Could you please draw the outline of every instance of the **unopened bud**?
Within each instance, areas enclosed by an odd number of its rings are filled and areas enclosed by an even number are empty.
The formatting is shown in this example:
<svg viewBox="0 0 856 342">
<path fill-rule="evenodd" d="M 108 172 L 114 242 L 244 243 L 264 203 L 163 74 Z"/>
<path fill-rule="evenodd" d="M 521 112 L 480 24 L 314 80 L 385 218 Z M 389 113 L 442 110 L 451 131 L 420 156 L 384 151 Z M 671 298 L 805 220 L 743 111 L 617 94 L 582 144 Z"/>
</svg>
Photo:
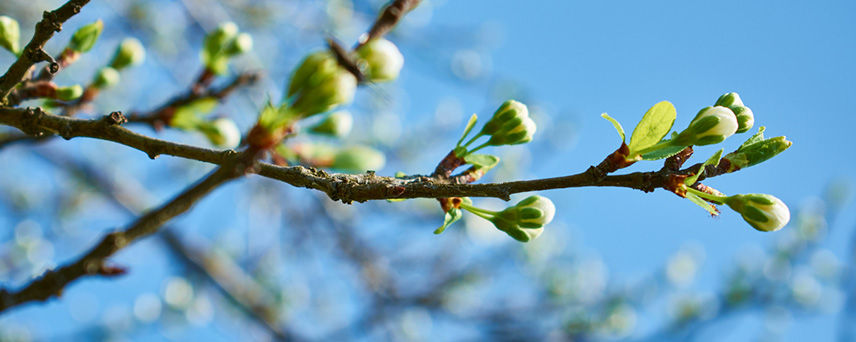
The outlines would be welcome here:
<svg viewBox="0 0 856 342">
<path fill-rule="evenodd" d="M 353 119 L 351 115 L 348 111 L 338 111 L 328 115 L 319 123 L 311 128 L 310 131 L 317 134 L 329 135 L 336 137 L 345 137 L 350 131 L 353 124 Z"/>
<path fill-rule="evenodd" d="M 84 26 L 77 30 L 72 37 L 70 42 L 68 48 L 74 51 L 82 53 L 87 52 L 92 49 L 99 37 L 103 29 L 103 22 L 99 20 L 95 22 Z"/>
<path fill-rule="evenodd" d="M 351 73 L 339 66 L 337 59 L 329 52 L 323 51 L 309 55 L 294 72 L 291 80 L 286 98 L 292 101 L 290 107 L 298 116 L 304 117 L 328 111 L 340 105 L 351 101 L 356 90 L 357 80 Z"/>
<path fill-rule="evenodd" d="M 75 85 L 71 86 L 65 87 L 60 87 L 56 89 L 56 97 L 58 100 L 67 101 L 75 100 L 76 99 L 83 95 L 83 88 L 79 85 Z"/>
<path fill-rule="evenodd" d="M 508 208 L 496 214 L 491 220 L 496 227 L 515 239 L 522 242 L 527 242 L 539 236 L 543 231 L 543 227 L 552 221 L 555 213 L 555 206 L 547 197 L 537 196 L 531 196 L 519 202 L 514 206 Z"/>
<path fill-rule="evenodd" d="M 740 213 L 746 222 L 757 230 L 766 232 L 779 230 L 787 224 L 790 218 L 790 213 L 788 207 L 779 199 L 771 195 L 765 194 L 745 194 L 731 196 L 726 199 L 725 203 L 734 210 Z"/>
<path fill-rule="evenodd" d="M 94 80 L 93 81 L 93 86 L 100 89 L 104 89 L 112 87 L 119 83 L 120 79 L 120 75 L 118 71 L 111 67 L 104 67 L 98 71 Z"/>
<path fill-rule="evenodd" d="M 140 41 L 134 38 L 127 38 L 119 45 L 109 66 L 117 70 L 121 70 L 131 66 L 139 65 L 145 60 L 145 50 Z"/>
<path fill-rule="evenodd" d="M 251 35 L 246 33 L 241 33 L 230 42 L 225 51 L 225 54 L 229 56 L 234 56 L 242 54 L 251 51 L 253 46 L 253 40 Z"/>
<path fill-rule="evenodd" d="M 735 92 L 729 92 L 719 97 L 714 106 L 720 106 L 729 108 L 739 106 L 744 106 L 744 105 L 739 95 Z"/>
<path fill-rule="evenodd" d="M 527 106 L 514 100 L 508 100 L 500 106 L 489 121 L 485 125 L 478 135 L 490 135 L 491 137 L 487 144 L 495 146 L 521 144 L 531 141 L 537 126 L 529 116 Z"/>
<path fill-rule="evenodd" d="M 787 140 L 784 136 L 780 136 L 759 141 L 747 146 L 743 146 L 737 150 L 726 155 L 722 158 L 729 162 L 728 168 L 725 172 L 731 172 L 758 164 L 767 160 L 788 149 L 793 143 Z"/>
<path fill-rule="evenodd" d="M 207 129 L 202 129 L 203 132 L 212 144 L 219 147 L 230 148 L 236 148 L 240 143 L 241 137 L 241 133 L 233 120 L 226 118 L 219 118 L 211 122 Z"/>
<path fill-rule="evenodd" d="M 737 131 L 738 125 L 736 117 L 732 111 L 728 108 L 719 106 L 707 107 L 700 111 L 690 124 L 688 128 L 681 132 L 676 141 L 689 145 L 706 145 L 715 144 L 721 142 L 732 135 Z"/>
<path fill-rule="evenodd" d="M 16 55 L 18 55 L 20 51 L 19 43 L 20 35 L 19 23 L 13 18 L 6 16 L 0 16 L 0 46 L 6 49 Z"/>
<path fill-rule="evenodd" d="M 738 122 L 738 126 L 737 133 L 743 133 L 749 130 L 753 127 L 754 123 L 754 116 L 752 111 L 750 108 L 743 106 L 738 106 L 734 107 L 730 107 L 735 114 Z"/>
<path fill-rule="evenodd" d="M 226 22 L 221 24 L 213 31 L 206 36 L 204 42 L 203 51 L 211 56 L 218 55 L 227 45 L 231 41 L 238 35 L 238 28 L 236 24 L 232 22 Z"/>
<path fill-rule="evenodd" d="M 364 172 L 370 170 L 377 170 L 381 168 L 385 165 L 385 157 L 383 153 L 370 147 L 357 145 L 344 148 L 338 151 L 335 156 L 332 164 L 332 168 L 344 171 L 353 172 Z"/>
<path fill-rule="evenodd" d="M 356 51 L 359 62 L 364 68 L 364 71 L 368 79 L 373 82 L 382 82 L 394 80 L 397 78 L 404 64 L 404 58 L 394 43 L 382 38 L 373 39 L 362 46 Z"/>
</svg>

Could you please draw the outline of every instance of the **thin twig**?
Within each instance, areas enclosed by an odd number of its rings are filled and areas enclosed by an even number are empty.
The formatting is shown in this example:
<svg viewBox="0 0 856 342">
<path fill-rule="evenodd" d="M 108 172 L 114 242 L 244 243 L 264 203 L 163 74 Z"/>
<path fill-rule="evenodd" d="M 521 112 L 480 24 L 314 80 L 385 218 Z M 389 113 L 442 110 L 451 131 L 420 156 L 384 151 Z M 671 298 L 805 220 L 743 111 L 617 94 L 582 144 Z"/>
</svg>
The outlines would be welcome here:
<svg viewBox="0 0 856 342">
<path fill-rule="evenodd" d="M 80 11 L 83 6 L 87 4 L 90 0 L 70 0 L 55 10 L 50 12 L 45 12 L 43 18 L 36 26 L 34 35 L 30 42 L 26 45 L 18 59 L 14 62 L 0 79 L 0 104 L 6 103 L 6 98 L 15 86 L 24 79 L 31 67 L 39 62 L 48 61 L 52 63 L 51 71 L 57 73 L 59 66 L 52 57 L 43 50 L 46 43 L 54 34 L 62 29 L 62 24 Z"/>
</svg>

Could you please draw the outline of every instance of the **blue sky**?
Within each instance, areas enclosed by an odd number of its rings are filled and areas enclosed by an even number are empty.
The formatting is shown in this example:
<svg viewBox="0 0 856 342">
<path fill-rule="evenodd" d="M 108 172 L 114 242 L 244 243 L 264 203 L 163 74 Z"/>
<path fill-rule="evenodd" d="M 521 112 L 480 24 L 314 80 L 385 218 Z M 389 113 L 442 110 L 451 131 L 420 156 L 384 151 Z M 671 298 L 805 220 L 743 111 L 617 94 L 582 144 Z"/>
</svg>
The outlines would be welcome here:
<svg viewBox="0 0 856 342">
<path fill-rule="evenodd" d="M 425 1 L 392 38 L 407 58 L 398 88 L 362 91 L 354 112 L 367 108 L 366 92 L 387 91 L 396 96 L 391 107 L 405 133 L 419 131 L 419 125 L 442 117 L 449 122 L 436 134 L 452 145 L 470 112 L 485 118 L 505 99 L 497 95 L 497 84 L 514 84 L 512 90 L 531 105 L 540 130 L 532 146 L 511 148 L 503 157 L 505 163 L 520 162 L 518 173 L 497 173 L 495 180 L 558 176 L 582 171 L 616 149 L 620 139 L 600 114 L 606 111 L 631 131 L 647 108 L 664 99 L 672 102 L 679 111 L 675 129 L 683 128 L 700 108 L 711 105 L 723 93 L 736 90 L 755 113 L 756 125 L 767 126 L 767 136 L 785 135 L 795 144 L 786 152 L 765 164 L 705 182 L 725 193 L 771 193 L 787 202 L 793 212 L 820 196 L 831 181 L 853 182 L 851 141 L 856 93 L 856 3 L 849 1 L 716 1 Z M 656 271 L 674 252 L 689 243 L 704 249 L 705 263 L 693 287 L 705 291 L 716 291 L 723 271 L 747 245 L 772 246 L 786 233 L 760 233 L 751 229 L 736 213 L 725 209 L 720 217 L 712 218 L 691 203 L 662 190 L 647 194 L 629 189 L 589 188 L 545 191 L 557 205 L 555 233 L 547 230 L 542 238 L 566 238 L 607 264 L 612 281 L 633 280 Z M 70 308 L 92 301 L 92 293 L 112 293 L 95 310 L 101 315 L 117 302 L 126 305 L 143 292 L 159 292 L 171 267 L 163 249 L 149 239 L 120 254 L 116 260 L 137 271 L 119 282 L 91 280 L 71 289 L 61 302 L 19 310 L 2 322 L 33 321 L 47 313 L 58 320 L 53 328 L 60 333 L 72 331 L 77 322 L 68 318 Z M 246 183 L 230 184 L 177 222 L 188 227 L 189 233 L 205 235 L 207 227 L 221 225 L 254 226 L 277 221 L 273 218 L 231 219 L 221 215 L 238 212 L 233 199 Z M 837 326 L 836 315 L 822 315 L 792 321 L 785 340 L 834 339 Z M 322 45 L 321 33 L 289 44 L 300 46 L 280 61 L 262 62 L 270 67 L 269 92 L 278 93 L 286 72 L 302 54 Z M 389 175 L 400 169 L 410 173 L 428 172 L 447 150 L 440 146 L 409 163 L 394 163 L 380 172 Z M 833 226 L 846 228 L 834 231 L 825 247 L 843 259 L 856 216 L 846 211 Z M 729 323 L 737 339 L 746 340 L 758 337 L 758 317 Z M 84 219 L 86 228 L 120 226 L 128 219 L 115 213 Z M 189 165 L 169 159 L 152 162 L 133 152 L 123 160 L 138 168 Z M 177 190 L 176 182 L 155 182 L 143 172 L 137 175 L 159 197 L 168 197 Z M 189 336 L 199 338 L 230 336 L 229 322 L 220 317 L 214 329 L 196 329 Z M 453 81 L 456 74 L 446 61 L 480 66 L 483 72 L 461 82 Z M 85 140 L 68 143 L 86 153 L 97 154 L 104 145 Z M 168 96 L 182 85 L 153 88 L 148 96 Z M 57 263 L 77 254 L 78 249 L 57 247 Z M 659 169 L 658 163 L 637 163 L 626 172 Z M 453 117 L 439 116 L 437 108 L 452 99 Z M 727 152 L 737 147 L 747 136 L 736 135 L 724 143 Z M 84 13 L 86 20 L 116 14 L 99 6 L 100 12 Z M 198 177 L 197 173 L 174 172 L 179 184 Z M 153 99 L 142 96 L 121 98 L 143 107 Z M 705 160 L 716 148 L 698 148 L 695 161 Z M 190 57 L 172 68 L 196 66 L 195 56 Z M 0 156 L 13 161 L 22 150 L 8 150 Z M 367 214 L 384 204 L 354 206 Z M 656 323 L 640 321 L 641 332 L 652 330 Z M 140 80 L 149 85 L 163 82 L 163 77 Z M 152 57 L 146 67 L 169 69 L 155 64 L 159 57 Z M 352 42 L 354 34 L 344 33 L 338 38 Z M 259 105 L 256 97 L 237 105 Z M 358 117 L 357 128 L 372 126 Z M 427 222 L 425 240 L 436 222 Z M 181 134 L 166 133 L 166 138 L 181 138 Z M 405 134 L 396 141 L 411 143 Z M 262 57 L 275 52 L 259 49 Z M 94 239 L 98 230 L 88 228 Z M 255 239 L 269 237 L 262 231 Z"/>
</svg>

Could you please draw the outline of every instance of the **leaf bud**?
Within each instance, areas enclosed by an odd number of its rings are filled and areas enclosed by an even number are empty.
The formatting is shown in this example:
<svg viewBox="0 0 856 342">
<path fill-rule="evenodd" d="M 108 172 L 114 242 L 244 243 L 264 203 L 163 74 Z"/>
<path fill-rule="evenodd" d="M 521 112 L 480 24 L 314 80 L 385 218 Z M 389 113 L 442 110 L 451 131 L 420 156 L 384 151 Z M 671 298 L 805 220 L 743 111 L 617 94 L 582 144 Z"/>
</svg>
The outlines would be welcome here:
<svg viewBox="0 0 856 342">
<path fill-rule="evenodd" d="M 139 65 L 145 60 L 145 50 L 140 41 L 134 38 L 126 38 L 118 47 L 114 56 L 110 64 L 111 67 L 117 70 L 121 70 L 131 66 Z"/>
<path fill-rule="evenodd" d="M 104 89 L 112 87 L 119 83 L 120 79 L 120 75 L 118 71 L 111 67 L 104 67 L 97 72 L 95 77 L 93 81 L 93 87 L 100 89 Z"/>
<path fill-rule="evenodd" d="M 18 22 L 13 18 L 6 16 L 0 16 L 0 46 L 6 49 L 16 55 L 18 55 L 20 51 L 19 41 L 20 37 L 20 31 Z"/>
<path fill-rule="evenodd" d="M 726 155 L 722 158 L 729 162 L 726 172 L 731 172 L 758 164 L 772 158 L 790 147 L 793 142 L 786 140 L 785 136 L 781 136 L 758 141 L 746 146 L 742 146 L 737 150 Z"/>
<path fill-rule="evenodd" d="M 103 30 L 103 23 L 100 19 L 90 24 L 84 26 L 77 30 L 72 37 L 69 43 L 68 48 L 74 51 L 82 53 L 87 52 L 92 49 Z"/>
<path fill-rule="evenodd" d="M 74 86 L 60 87 L 56 89 L 56 99 L 64 101 L 71 101 L 76 99 L 83 95 L 83 88 L 79 85 L 72 85 Z"/>
</svg>

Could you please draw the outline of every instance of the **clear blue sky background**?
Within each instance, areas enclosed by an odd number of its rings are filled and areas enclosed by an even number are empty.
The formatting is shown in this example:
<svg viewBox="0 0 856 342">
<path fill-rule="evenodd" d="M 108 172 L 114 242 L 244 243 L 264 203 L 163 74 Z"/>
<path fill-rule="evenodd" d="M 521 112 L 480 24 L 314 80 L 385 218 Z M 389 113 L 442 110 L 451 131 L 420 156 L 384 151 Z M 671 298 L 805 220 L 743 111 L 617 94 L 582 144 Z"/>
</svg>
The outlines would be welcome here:
<svg viewBox="0 0 856 342">
<path fill-rule="evenodd" d="M 501 102 L 490 90 L 505 79 L 517 83 L 518 94 L 539 110 L 533 113 L 540 124 L 533 152 L 516 178 L 548 177 L 583 171 L 617 147 L 619 140 L 611 125 L 599 116 L 606 111 L 630 131 L 650 105 L 669 99 L 679 111 L 675 129 L 682 129 L 699 109 L 712 104 L 723 92 L 736 91 L 755 112 L 756 124 L 766 126 L 768 136 L 786 135 L 794 144 L 789 151 L 762 165 L 707 182 L 726 194 L 759 192 L 775 194 L 795 210 L 822 193 L 831 180 L 853 181 L 852 139 L 856 83 L 856 3 L 849 1 L 478 1 L 426 1 L 408 25 L 430 16 L 431 35 L 419 36 L 420 28 L 408 29 L 393 37 L 408 60 L 399 83 L 407 95 L 394 106 L 404 130 L 415 130 L 420 122 L 434 120 L 437 106 L 453 95 L 460 115 L 451 119 L 446 132 L 450 147 L 469 113 L 478 112 L 484 119 Z M 633 280 L 659 269 L 670 255 L 690 241 L 703 247 L 706 261 L 693 287 L 706 291 L 718 290 L 723 270 L 746 245 L 772 246 L 782 233 L 755 232 L 730 209 L 714 220 L 692 203 L 660 190 L 650 194 L 627 189 L 600 188 L 546 191 L 557 205 L 556 229 L 572 233 L 574 243 L 601 257 L 609 269 L 611 280 Z M 96 308 L 100 316 L 113 302 L 129 304 L 141 292 L 160 292 L 169 260 L 155 255 L 166 252 L 148 240 L 122 253 L 117 260 L 137 271 L 119 282 L 89 280 L 74 286 L 62 300 L 45 306 L 30 306 L 0 319 L 5 324 L 54 319 L 57 335 L 74 330 L 77 323 L 69 318 L 68 307 L 91 301 L 91 293 L 110 293 L 111 297 Z M 835 314 L 794 320 L 787 330 L 786 340 L 833 340 L 838 325 Z M 232 184 L 179 222 L 188 226 L 211 224 L 213 214 L 232 204 L 229 200 L 240 186 Z M 475 62 L 487 71 L 469 82 L 451 83 L 446 59 Z M 847 212 L 833 225 L 847 228 L 834 231 L 827 247 L 844 259 L 855 216 Z M 413 173 L 427 172 L 444 152 L 440 146 L 435 153 L 411 164 L 394 164 L 380 172 L 388 175 L 400 169 Z M 752 319 L 729 325 L 736 340 L 757 338 L 761 320 Z M 200 328 L 183 337 L 206 338 L 228 335 L 228 321 L 213 329 Z M 118 226 L 127 219 L 107 215 L 89 221 L 100 227 Z M 79 251 L 57 248 L 56 262 L 62 262 Z M 726 152 L 737 147 L 747 136 L 735 136 L 725 143 Z M 657 163 L 639 163 L 626 171 L 659 169 Z M 696 160 L 701 161 L 716 151 L 712 148 L 698 148 Z M 170 196 L 176 188 L 152 188 L 160 196 Z M 641 332 L 652 330 L 657 324 L 640 319 Z M 300 55 L 286 57 L 281 68 L 289 69 Z M 440 38 L 449 51 L 429 48 Z M 176 89 L 152 89 L 153 94 L 168 94 Z M 356 209 L 369 212 L 377 208 L 359 204 Z M 274 88 L 283 84 L 273 70 Z M 150 162 L 135 154 L 137 166 Z M 88 21 L 104 13 L 84 13 Z M 84 142 L 75 142 L 84 149 L 97 150 Z M 55 336 L 49 328 L 36 336 Z M 480 37 L 475 47 L 466 37 Z M 541 238 L 551 238 L 549 228 Z"/>
</svg>

